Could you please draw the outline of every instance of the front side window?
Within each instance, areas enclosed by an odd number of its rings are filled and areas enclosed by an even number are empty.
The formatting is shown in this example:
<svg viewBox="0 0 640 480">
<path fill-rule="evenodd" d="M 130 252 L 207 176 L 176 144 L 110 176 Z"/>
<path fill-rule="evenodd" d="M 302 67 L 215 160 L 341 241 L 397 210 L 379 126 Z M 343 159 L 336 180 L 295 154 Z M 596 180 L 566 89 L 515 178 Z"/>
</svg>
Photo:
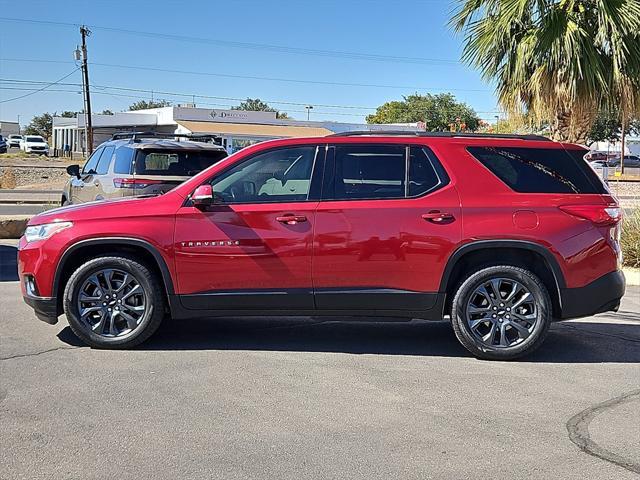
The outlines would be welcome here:
<svg viewBox="0 0 640 480">
<path fill-rule="evenodd" d="M 337 145 L 335 151 L 334 199 L 339 200 L 364 199 L 389 199 L 405 197 L 406 164 L 406 147 L 402 145 Z"/>
<path fill-rule="evenodd" d="M 96 149 L 85 164 L 82 171 L 83 174 L 96 174 L 96 168 L 104 147 L 99 147 L 101 148 Z"/>
<path fill-rule="evenodd" d="M 212 182 L 213 191 L 226 203 L 257 203 L 305 201 L 308 197 L 317 147 L 313 145 L 278 149 L 267 151 L 242 162 L 219 175 Z"/>
</svg>

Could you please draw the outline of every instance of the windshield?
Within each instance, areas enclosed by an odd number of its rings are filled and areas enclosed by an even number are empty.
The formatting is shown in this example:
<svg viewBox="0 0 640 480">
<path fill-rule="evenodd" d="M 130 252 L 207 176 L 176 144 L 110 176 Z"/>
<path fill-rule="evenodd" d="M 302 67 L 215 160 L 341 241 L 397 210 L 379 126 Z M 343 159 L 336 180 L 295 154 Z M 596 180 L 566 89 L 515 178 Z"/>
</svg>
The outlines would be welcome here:
<svg viewBox="0 0 640 480">
<path fill-rule="evenodd" d="M 36 136 L 27 136 L 26 139 L 27 142 L 44 143 L 44 139 L 42 137 Z"/>
<path fill-rule="evenodd" d="M 174 151 L 160 150 L 156 151 L 142 150 L 136 155 L 135 168 L 135 173 L 143 175 L 187 176 L 192 176 L 214 164 L 226 157 L 227 153 L 223 150 L 217 151 L 196 150 L 192 151 Z"/>
</svg>

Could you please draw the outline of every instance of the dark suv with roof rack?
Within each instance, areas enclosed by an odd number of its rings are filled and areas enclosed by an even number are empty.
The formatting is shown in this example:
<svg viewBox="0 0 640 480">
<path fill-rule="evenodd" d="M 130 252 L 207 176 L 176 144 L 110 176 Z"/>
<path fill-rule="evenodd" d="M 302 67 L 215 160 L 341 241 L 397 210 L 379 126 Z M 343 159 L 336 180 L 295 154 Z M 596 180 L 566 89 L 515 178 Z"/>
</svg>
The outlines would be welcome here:
<svg viewBox="0 0 640 480">
<path fill-rule="evenodd" d="M 585 148 L 534 137 L 367 132 L 314 138 L 274 140 L 251 146 L 210 167 L 162 196 L 119 200 L 59 208 L 33 217 L 19 244 L 19 271 L 24 299 L 44 322 L 55 323 L 63 311 L 76 335 L 92 347 L 127 348 L 143 342 L 154 333 L 167 313 L 176 319 L 250 315 L 303 315 L 374 319 L 449 319 L 462 346 L 480 358 L 509 359 L 531 353 L 542 344 L 552 321 L 617 310 L 625 289 L 620 247 L 621 211 L 617 202 L 584 159 Z"/>
<path fill-rule="evenodd" d="M 61 200 L 62 205 L 74 204 L 119 197 L 162 194 L 226 157 L 228 152 L 220 145 L 204 141 L 212 139 L 171 134 L 168 138 L 156 138 L 157 134 L 133 134 L 116 134 L 112 140 L 103 143 L 95 150 L 81 169 L 79 165 L 70 165 L 66 170 L 72 177 L 65 186 Z M 196 138 L 201 141 L 187 140 L 180 137 Z"/>
</svg>

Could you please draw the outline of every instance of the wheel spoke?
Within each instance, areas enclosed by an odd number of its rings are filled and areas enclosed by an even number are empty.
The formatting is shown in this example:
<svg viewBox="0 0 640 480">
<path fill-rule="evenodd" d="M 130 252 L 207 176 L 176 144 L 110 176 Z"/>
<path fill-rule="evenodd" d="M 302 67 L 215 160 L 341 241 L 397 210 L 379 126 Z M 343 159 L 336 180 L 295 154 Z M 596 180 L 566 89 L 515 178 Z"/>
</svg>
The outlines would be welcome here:
<svg viewBox="0 0 640 480">
<path fill-rule="evenodd" d="M 481 285 L 476 291 L 475 293 L 479 294 L 485 297 L 489 304 L 489 305 L 493 305 L 494 301 L 484 285 Z"/>
<path fill-rule="evenodd" d="M 518 334 L 520 338 L 524 339 L 528 338 L 530 334 L 529 330 L 525 327 L 516 322 L 511 322 L 510 325 L 518 331 Z"/>
<path fill-rule="evenodd" d="M 489 306 L 483 307 L 479 307 L 472 305 L 470 305 L 466 311 L 470 314 L 487 313 L 491 311 L 491 307 Z"/>
<path fill-rule="evenodd" d="M 135 294 L 139 294 L 142 293 L 142 290 L 139 284 L 136 284 L 131 290 L 121 297 L 123 302 L 130 297 Z"/>
<path fill-rule="evenodd" d="M 511 302 L 514 297 L 519 290 L 520 289 L 520 285 L 519 283 L 514 281 L 512 284 L 512 289 L 504 299 L 505 303 L 510 302 Z"/>
<path fill-rule="evenodd" d="M 504 323 L 500 325 L 500 346 L 505 347 L 509 346 L 509 341 L 507 337 L 506 330 L 506 323 L 505 325 Z"/>
<path fill-rule="evenodd" d="M 496 302 L 500 302 L 502 300 L 500 290 L 501 279 L 492 279 L 490 283 L 495 297 Z"/>
<path fill-rule="evenodd" d="M 492 320 L 482 317 L 484 318 L 477 319 L 470 322 L 470 329 L 472 330 L 476 330 L 480 325 Z"/>
<path fill-rule="evenodd" d="M 490 345 L 493 345 L 495 341 L 496 334 L 498 330 L 496 324 L 492 323 L 490 330 L 482 339 L 484 342 Z"/>
<path fill-rule="evenodd" d="M 127 313 L 122 311 L 120 311 L 120 315 L 124 318 L 127 323 L 128 328 L 132 329 L 132 330 L 136 328 L 138 324 L 138 321 Z"/>
<path fill-rule="evenodd" d="M 97 333 L 101 335 L 103 331 L 105 323 L 106 317 L 105 311 L 101 311 L 101 313 L 100 320 L 95 325 L 91 326 L 92 330 Z"/>
<path fill-rule="evenodd" d="M 527 291 L 527 292 L 522 295 L 516 302 L 511 305 L 512 311 L 524 303 L 528 301 L 532 301 L 533 299 L 531 293 Z"/>
</svg>

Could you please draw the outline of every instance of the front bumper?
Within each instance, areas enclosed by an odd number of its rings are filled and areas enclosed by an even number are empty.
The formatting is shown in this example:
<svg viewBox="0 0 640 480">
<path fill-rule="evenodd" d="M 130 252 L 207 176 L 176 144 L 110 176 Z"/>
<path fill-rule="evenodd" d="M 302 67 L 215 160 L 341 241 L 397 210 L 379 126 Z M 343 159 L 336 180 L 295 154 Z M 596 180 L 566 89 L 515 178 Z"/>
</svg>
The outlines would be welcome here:
<svg viewBox="0 0 640 480">
<path fill-rule="evenodd" d="M 621 270 L 609 273 L 582 287 L 576 288 L 568 288 L 560 289 L 560 302 L 561 306 L 560 319 L 567 319 L 591 316 L 592 315 L 609 311 L 617 311 L 619 307 L 621 299 L 625 292 L 625 277 Z"/>
<path fill-rule="evenodd" d="M 40 297 L 26 295 L 22 296 L 25 302 L 34 309 L 34 312 L 38 319 L 52 325 L 58 323 L 58 314 L 57 301 L 55 298 L 47 297 Z"/>
</svg>

